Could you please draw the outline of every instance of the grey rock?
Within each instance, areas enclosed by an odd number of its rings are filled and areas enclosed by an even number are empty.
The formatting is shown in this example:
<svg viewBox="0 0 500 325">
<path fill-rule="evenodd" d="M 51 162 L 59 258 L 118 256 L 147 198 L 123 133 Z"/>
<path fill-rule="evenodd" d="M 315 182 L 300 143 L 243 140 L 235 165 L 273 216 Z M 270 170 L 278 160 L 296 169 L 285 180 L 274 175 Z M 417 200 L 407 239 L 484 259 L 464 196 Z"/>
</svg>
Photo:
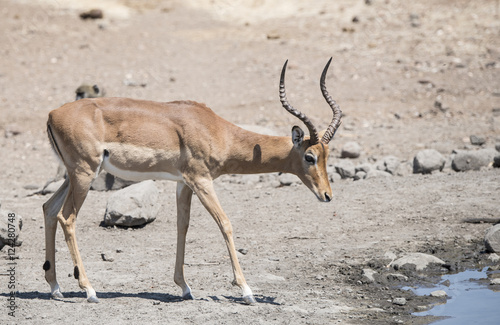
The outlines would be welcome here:
<svg viewBox="0 0 500 325">
<path fill-rule="evenodd" d="M 357 172 L 361 171 L 367 173 L 371 170 L 375 168 L 372 164 L 368 163 L 364 163 L 355 167 L 355 171 Z"/>
<path fill-rule="evenodd" d="M 332 182 L 337 182 L 341 180 L 342 178 L 339 173 L 334 172 L 333 173 L 329 173 L 329 180 Z"/>
<path fill-rule="evenodd" d="M 452 162 L 452 166 L 453 170 L 458 171 L 478 170 L 483 167 L 487 166 L 494 161 L 494 157 L 497 156 L 497 150 L 490 148 L 485 149 L 465 151 L 455 151 L 454 156 Z"/>
<path fill-rule="evenodd" d="M 375 281 L 374 275 L 378 273 L 372 269 L 368 268 L 369 269 L 363 269 L 363 282 L 368 283 L 374 283 Z"/>
<path fill-rule="evenodd" d="M 377 169 L 388 172 L 389 173 L 393 175 L 397 175 L 396 174 L 400 165 L 400 159 L 394 156 L 387 156 L 382 159 L 381 164 L 377 166 Z"/>
<path fill-rule="evenodd" d="M 19 238 L 20 232 L 22 229 L 23 222 L 22 221 L 22 217 L 16 213 L 8 210 L 0 209 L 0 249 L 7 245 L 12 246 L 21 246 L 22 242 Z"/>
<path fill-rule="evenodd" d="M 335 164 L 335 168 L 337 172 L 341 177 L 342 179 L 349 178 L 353 178 L 355 174 L 355 166 L 350 160 L 342 159 Z"/>
<path fill-rule="evenodd" d="M 441 171 L 444 167 L 446 160 L 443 155 L 434 149 L 426 149 L 418 152 L 414 158 L 413 165 L 413 172 L 416 173 L 428 174 L 438 170 Z"/>
<path fill-rule="evenodd" d="M 361 154 L 361 147 L 357 142 L 351 141 L 346 143 L 345 143 L 341 151 L 341 158 L 358 158 Z"/>
<path fill-rule="evenodd" d="M 366 173 L 363 171 L 360 171 L 356 172 L 356 173 L 354 177 L 354 180 L 360 180 L 365 178 L 367 174 L 368 173 Z"/>
<path fill-rule="evenodd" d="M 421 312 L 429 310 L 430 307 L 425 305 L 421 306 L 416 306 L 416 310 L 417 312 Z"/>
<path fill-rule="evenodd" d="M 432 292 L 431 291 L 430 296 L 435 297 L 446 297 L 447 295 L 447 293 L 443 290 L 437 290 Z"/>
<path fill-rule="evenodd" d="M 144 225 L 155 220 L 160 207 L 157 203 L 159 195 L 158 189 L 153 180 L 148 180 L 130 186 L 114 193 L 109 197 L 104 218 L 105 225 L 114 226 L 114 225 L 127 227 Z"/>
<path fill-rule="evenodd" d="M 392 262 L 390 265 L 396 269 L 399 269 L 405 265 L 410 264 L 415 265 L 417 271 L 421 271 L 425 269 L 429 264 L 433 264 L 444 265 L 445 262 L 438 258 L 431 255 L 426 254 L 422 253 L 412 253 L 407 255 Z"/>
<path fill-rule="evenodd" d="M 493 167 L 498 168 L 500 167 L 500 155 L 498 155 L 494 157 L 493 163 Z"/>
<path fill-rule="evenodd" d="M 109 254 L 101 253 L 101 257 L 103 261 L 112 262 L 114 261 L 114 258 L 108 255 Z"/>
<path fill-rule="evenodd" d="M 494 263 L 496 263 L 500 261 L 500 256 L 495 253 L 491 253 L 488 257 L 488 260 Z"/>
<path fill-rule="evenodd" d="M 472 145 L 475 145 L 480 146 L 486 143 L 486 139 L 485 138 L 474 135 L 471 135 L 470 137 L 470 141 Z"/>
<path fill-rule="evenodd" d="M 386 275 L 388 280 L 404 282 L 408 281 L 408 277 L 402 274 L 395 273 L 391 273 Z"/>
<path fill-rule="evenodd" d="M 392 302 L 397 305 L 402 306 L 406 305 L 407 302 L 406 299 L 401 297 L 402 298 L 394 298 Z"/>
<path fill-rule="evenodd" d="M 485 244 L 487 252 L 494 253 L 500 253 L 500 223 L 489 228 L 486 233 L 485 238 Z"/>
<path fill-rule="evenodd" d="M 107 171 L 102 171 L 99 175 L 93 182 L 91 186 L 92 190 L 102 191 L 115 190 L 121 189 L 136 183 L 136 182 L 132 181 L 124 180 L 111 174 L 106 172 Z"/>
<path fill-rule="evenodd" d="M 366 174 L 365 179 L 386 177 L 385 178 L 391 177 L 393 176 L 389 173 L 385 171 L 374 169 L 375 170 L 371 170 Z"/>
</svg>

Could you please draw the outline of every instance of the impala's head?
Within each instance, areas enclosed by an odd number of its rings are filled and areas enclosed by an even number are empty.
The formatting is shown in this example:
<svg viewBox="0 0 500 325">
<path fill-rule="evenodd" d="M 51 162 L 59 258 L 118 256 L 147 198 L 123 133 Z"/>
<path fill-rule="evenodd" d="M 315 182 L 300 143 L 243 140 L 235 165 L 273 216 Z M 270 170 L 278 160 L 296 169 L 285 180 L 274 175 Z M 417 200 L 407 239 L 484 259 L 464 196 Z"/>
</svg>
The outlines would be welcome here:
<svg viewBox="0 0 500 325">
<path fill-rule="evenodd" d="M 332 201 L 332 192 L 327 171 L 327 160 L 329 153 L 328 144 L 334 135 L 341 122 L 342 113 L 336 102 L 331 98 L 326 89 L 325 82 L 326 75 L 332 59 L 331 57 L 323 71 L 320 81 L 320 88 L 325 99 L 330 106 L 333 112 L 333 118 L 327 129 L 322 132 L 321 139 L 316 129 L 308 117 L 291 106 L 288 102 L 286 97 L 284 80 L 287 63 L 286 61 L 282 70 L 280 82 L 280 100 L 284 108 L 303 122 L 309 130 L 310 138 L 305 138 L 303 130 L 297 126 L 292 127 L 292 140 L 297 157 L 295 172 L 302 181 L 317 197 L 320 201 L 327 202 Z"/>
</svg>

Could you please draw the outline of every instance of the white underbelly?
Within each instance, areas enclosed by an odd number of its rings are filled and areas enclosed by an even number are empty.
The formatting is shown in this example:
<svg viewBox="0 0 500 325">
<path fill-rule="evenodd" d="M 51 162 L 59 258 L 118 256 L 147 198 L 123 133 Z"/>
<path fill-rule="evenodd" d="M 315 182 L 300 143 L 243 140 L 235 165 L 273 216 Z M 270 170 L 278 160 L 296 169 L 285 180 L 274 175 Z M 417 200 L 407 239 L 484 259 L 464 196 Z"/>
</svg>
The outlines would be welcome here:
<svg viewBox="0 0 500 325">
<path fill-rule="evenodd" d="M 140 171 L 126 170 L 119 168 L 114 165 L 109 161 L 109 157 L 105 156 L 102 162 L 102 168 L 108 172 L 116 176 L 126 180 L 135 181 L 140 181 L 152 179 L 160 180 L 183 181 L 183 178 L 181 174 L 176 174 L 165 172 L 158 172 Z"/>
</svg>

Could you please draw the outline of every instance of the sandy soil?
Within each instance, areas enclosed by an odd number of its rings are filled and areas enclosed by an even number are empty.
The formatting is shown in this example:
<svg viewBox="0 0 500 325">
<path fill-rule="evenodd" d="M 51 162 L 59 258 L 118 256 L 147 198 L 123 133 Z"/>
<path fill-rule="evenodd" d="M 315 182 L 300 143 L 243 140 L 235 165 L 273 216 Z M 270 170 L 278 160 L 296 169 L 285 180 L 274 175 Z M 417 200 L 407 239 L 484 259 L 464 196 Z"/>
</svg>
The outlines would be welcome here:
<svg viewBox="0 0 500 325">
<path fill-rule="evenodd" d="M 274 187 L 275 174 L 250 185 L 237 176 L 222 177 L 216 184 L 220 200 L 234 226 L 236 245 L 249 251 L 239 259 L 259 303 L 253 306 L 242 305 L 239 289 L 232 287 L 230 262 L 219 229 L 195 199 L 188 238 L 186 274 L 197 300 L 181 301 L 179 288 L 172 282 L 175 253 L 175 183 L 158 182 L 163 194 L 162 209 L 156 221 L 140 229 L 100 228 L 109 192 L 91 192 L 79 215 L 77 228 L 80 248 L 89 277 L 102 303 L 88 304 L 72 275 L 72 263 L 61 232 L 57 236 L 59 281 L 66 297 L 62 302 L 49 299 L 49 288 L 44 279 L 44 233 L 41 206 L 49 197 L 28 196 L 53 176 L 58 166 L 45 135 L 47 112 L 74 99 L 74 91 L 81 82 L 101 84 L 109 96 L 122 96 L 162 101 L 190 99 L 202 102 L 233 123 L 262 126 L 286 136 L 296 121 L 280 107 L 277 88 L 281 65 L 289 58 L 287 86 L 289 100 L 323 129 L 332 117 L 318 89 L 319 74 L 329 57 L 334 58 L 326 83 L 345 114 L 342 125 L 331 145 L 330 165 L 337 161 L 342 144 L 355 140 L 364 148 L 357 163 L 394 155 L 409 164 L 418 150 L 431 147 L 448 156 L 453 149 L 472 148 L 468 139 L 473 134 L 484 137 L 488 148 L 500 142 L 499 15 L 498 1 L 421 1 L 412 4 L 401 1 L 323 1 L 307 2 L 297 1 L 94 1 L 83 7 L 78 1 L 0 1 L 0 146 L 0 204 L 23 217 L 22 246 L 16 250 L 17 309 L 15 318 L 9 317 L 7 308 L 1 308 L 2 320 L 12 324 L 102 323 L 305 324 L 422 324 L 431 320 L 409 314 L 433 301 L 414 296 L 397 288 L 400 283 L 366 284 L 361 281 L 361 270 L 368 266 L 385 273 L 387 251 L 400 256 L 407 252 L 431 252 L 457 269 L 486 261 L 481 241 L 489 225 L 464 223 L 465 218 L 498 218 L 500 171 L 492 168 L 460 174 L 449 170 L 432 175 L 410 175 L 358 181 L 340 181 L 333 183 L 334 202 L 321 205 L 305 186 Z M 81 20 L 78 13 L 98 6 L 105 12 L 103 20 Z M 389 302 L 396 297 L 406 297 L 409 304 L 400 307 Z M 2 277 L 0 296 L 9 298 L 6 280 Z M 408 282 L 425 281 L 425 277 L 414 275 Z M 4 248 L 0 264 L 8 268 Z M 114 258 L 113 262 L 102 261 L 101 253 Z"/>
</svg>

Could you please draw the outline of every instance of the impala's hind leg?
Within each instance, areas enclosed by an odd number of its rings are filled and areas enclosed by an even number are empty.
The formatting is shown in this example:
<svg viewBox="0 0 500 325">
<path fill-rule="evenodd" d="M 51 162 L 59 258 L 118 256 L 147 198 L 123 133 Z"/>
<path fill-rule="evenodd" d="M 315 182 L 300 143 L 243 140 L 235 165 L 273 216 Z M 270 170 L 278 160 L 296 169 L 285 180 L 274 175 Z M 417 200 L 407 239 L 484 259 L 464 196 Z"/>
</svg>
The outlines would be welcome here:
<svg viewBox="0 0 500 325">
<path fill-rule="evenodd" d="M 79 282 L 79 286 L 86 291 L 88 302 L 98 302 L 95 290 L 92 287 L 86 275 L 78 247 L 75 232 L 75 224 L 78 213 L 87 195 L 94 176 L 94 173 L 80 173 L 69 173 L 69 190 L 63 205 L 62 209 L 57 216 L 63 230 L 65 236 L 65 240 L 68 246 L 74 265 L 74 276 Z"/>
<path fill-rule="evenodd" d="M 191 290 L 185 280 L 184 273 L 184 262 L 185 252 L 186 236 L 189 226 L 191 202 L 193 191 L 185 184 L 181 182 L 178 182 L 176 195 L 177 201 L 177 248 L 175 268 L 174 278 L 174 282 L 182 288 L 182 298 L 186 300 L 190 300 L 194 299 L 192 295 Z"/>
<path fill-rule="evenodd" d="M 66 179 L 62 185 L 43 206 L 45 227 L 46 258 L 42 268 L 45 270 L 45 277 L 51 288 L 51 294 L 53 298 L 62 298 L 63 296 L 60 290 L 56 277 L 55 254 L 55 238 L 57 227 L 57 214 L 60 212 L 69 189 L 69 179 Z"/>
</svg>

